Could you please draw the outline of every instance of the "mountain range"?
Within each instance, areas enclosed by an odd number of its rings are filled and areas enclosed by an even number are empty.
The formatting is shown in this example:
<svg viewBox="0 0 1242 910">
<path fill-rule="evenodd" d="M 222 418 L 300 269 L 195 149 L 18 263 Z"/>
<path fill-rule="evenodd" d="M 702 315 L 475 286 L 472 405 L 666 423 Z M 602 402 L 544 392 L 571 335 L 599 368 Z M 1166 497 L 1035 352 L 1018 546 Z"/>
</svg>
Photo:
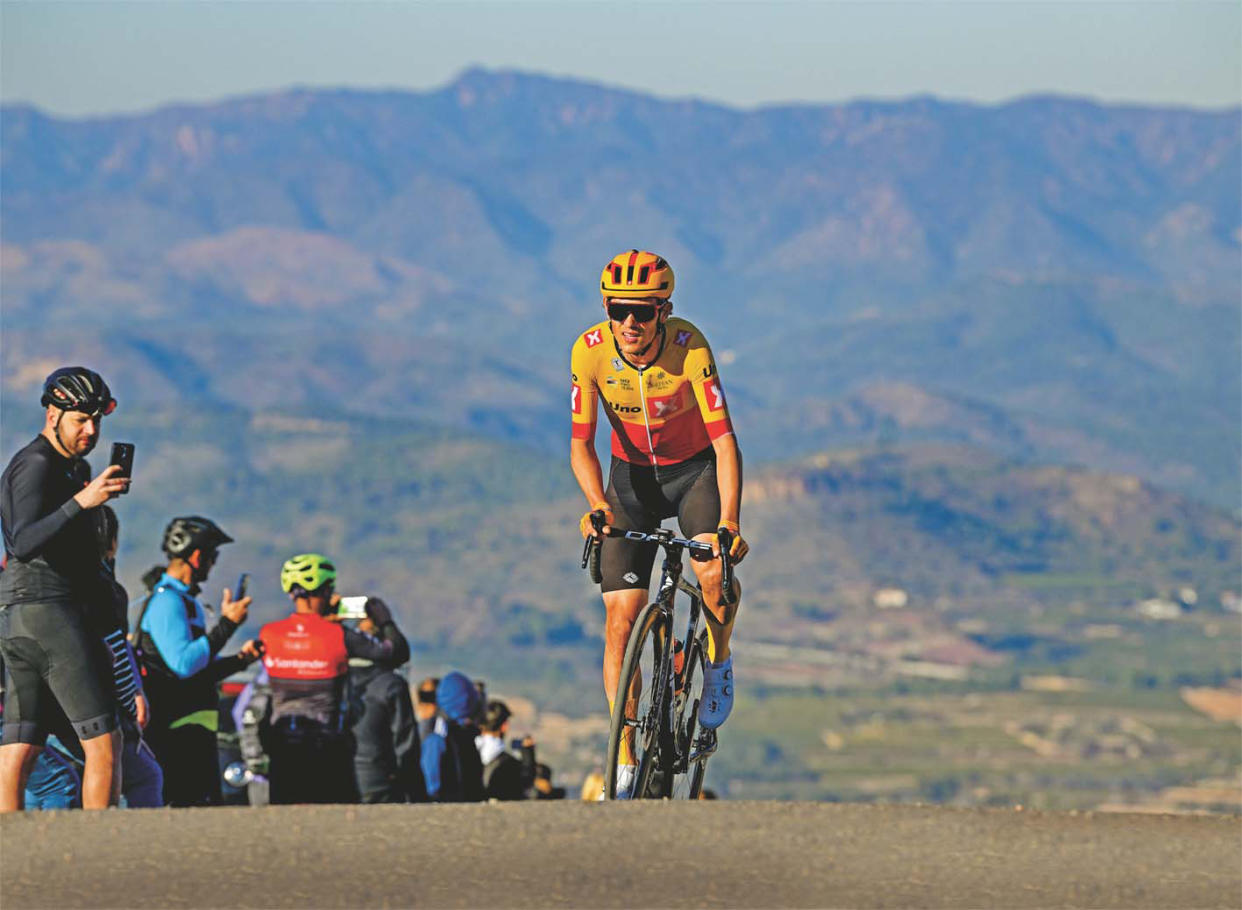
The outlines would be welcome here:
<svg viewBox="0 0 1242 910">
<path fill-rule="evenodd" d="M 439 92 L 395 93 L 301 90 L 116 118 L 61 121 L 20 105 L 2 110 L 3 321 L 9 339 L 5 384 L 21 389 L 53 354 L 39 336 L 56 325 L 96 326 L 105 338 L 96 359 L 126 380 L 131 401 L 180 399 L 254 407 L 294 404 L 360 410 L 383 404 L 430 419 L 552 446 L 564 427 L 554 394 L 569 338 L 591 316 L 595 268 L 625 243 L 661 249 L 678 268 L 678 310 L 706 325 L 721 352 L 749 449 L 762 458 L 813 450 L 851 435 L 985 437 L 1008 453 L 1130 471 L 1219 502 L 1235 501 L 1238 447 L 1239 113 L 1109 107 L 1052 97 L 985 107 L 926 100 L 737 110 L 516 73 L 473 70 Z"/>
<path fill-rule="evenodd" d="M 581 82 L 506 71 L 471 70 L 441 89 L 424 93 L 297 90 L 107 118 L 60 119 L 17 104 L 0 110 L 0 263 L 5 395 L 28 397 L 49 365 L 77 357 L 100 367 L 129 404 L 395 413 L 562 452 L 566 358 L 573 335 L 597 318 L 596 272 L 616 250 L 636 246 L 661 250 L 678 271 L 677 311 L 703 325 L 716 347 L 748 456 L 768 460 L 835 446 L 908 441 L 973 442 L 1005 456 L 1122 471 L 1233 508 L 1239 503 L 1239 299 L 1242 228 L 1239 112 L 1138 108 L 1046 96 L 990 107 L 921 99 L 738 109 L 689 100 L 669 101 Z"/>
</svg>

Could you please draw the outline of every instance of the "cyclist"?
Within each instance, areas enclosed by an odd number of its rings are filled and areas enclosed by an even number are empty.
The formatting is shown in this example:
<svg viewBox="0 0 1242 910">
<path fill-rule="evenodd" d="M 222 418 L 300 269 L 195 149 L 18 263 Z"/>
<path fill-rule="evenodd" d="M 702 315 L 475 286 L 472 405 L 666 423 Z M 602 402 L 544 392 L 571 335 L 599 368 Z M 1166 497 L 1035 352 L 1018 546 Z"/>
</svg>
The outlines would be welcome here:
<svg viewBox="0 0 1242 910">
<path fill-rule="evenodd" d="M 222 800 L 217 747 L 219 719 L 218 683 L 258 659 L 257 643 L 248 640 L 237 654 L 222 658 L 219 652 L 247 617 L 250 597 L 233 601 L 227 588 L 223 593 L 219 617 L 208 631 L 205 607 L 197 597 L 217 559 L 219 547 L 234 540 L 210 519 L 200 516 L 179 516 L 168 522 L 161 545 L 168 560 L 167 567 L 145 604 L 137 622 L 136 634 L 151 710 L 151 720 L 144 735 L 164 770 L 164 802 L 173 807 L 220 805 Z"/>
<path fill-rule="evenodd" d="M 115 410 L 117 402 L 99 373 L 79 366 L 57 369 L 43 384 L 44 427 L 38 436 L 14 456 L 0 478 L 0 515 L 8 568 L 0 575 L 0 647 L 9 675 L 0 758 L 0 812 L 22 808 L 24 782 L 45 741 L 59 705 L 81 743 L 86 757 L 81 800 L 85 808 L 104 808 L 117 802 L 121 742 L 109 655 L 101 639 L 123 637 L 122 630 L 105 628 L 110 614 L 98 547 L 96 508 L 128 488 L 129 480 L 114 476 L 120 468 L 110 466 L 93 479 L 85 459 L 99 440 L 103 418 Z"/>
<path fill-rule="evenodd" d="M 357 802 L 353 757 L 354 748 L 345 707 L 350 657 L 398 666 L 410 658 L 408 643 L 393 621 L 390 610 L 381 599 L 369 596 L 364 610 L 380 634 L 378 639 L 329 619 L 339 599 L 335 595 L 336 567 L 320 554 L 300 554 L 286 561 L 281 570 L 281 585 L 294 602 L 295 612 L 285 619 L 265 625 L 261 632 L 264 669 L 270 689 L 270 724 L 264 742 L 270 764 L 271 803 Z"/>
<path fill-rule="evenodd" d="M 726 530 L 732 559 L 740 563 L 749 549 L 739 531 L 742 463 L 715 361 L 705 337 L 691 322 L 672 316 L 675 275 L 666 260 L 652 252 L 633 250 L 615 256 L 603 269 L 600 286 L 606 318 L 577 337 L 571 352 L 572 471 L 591 508 L 580 521 L 583 536 L 595 535 L 591 514 L 602 512 L 606 528 L 653 531 L 663 519 L 676 515 L 683 535 L 710 542 L 718 556 L 718 530 Z M 611 712 L 626 642 L 638 614 L 647 601 L 656 546 L 604 537 L 601 550 L 602 592 L 606 613 L 603 678 Z M 703 591 L 710 652 L 698 722 L 706 729 L 718 728 L 731 713 L 734 695 L 730 638 L 737 607 L 722 608 L 719 560 L 696 559 L 694 569 Z M 607 490 L 594 444 L 598 408 L 601 402 L 612 428 L 612 456 Z M 628 798 L 634 775 L 633 756 L 623 753 L 617 776 L 617 796 Z"/>
</svg>

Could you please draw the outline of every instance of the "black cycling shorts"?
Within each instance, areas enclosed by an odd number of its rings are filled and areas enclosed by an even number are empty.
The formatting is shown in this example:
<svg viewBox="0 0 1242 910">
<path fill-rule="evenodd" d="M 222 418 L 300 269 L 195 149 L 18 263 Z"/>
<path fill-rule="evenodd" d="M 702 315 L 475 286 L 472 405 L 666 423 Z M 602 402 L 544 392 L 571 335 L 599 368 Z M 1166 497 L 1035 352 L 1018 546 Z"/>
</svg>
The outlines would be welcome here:
<svg viewBox="0 0 1242 910">
<path fill-rule="evenodd" d="M 716 531 L 720 515 L 720 502 L 714 450 L 707 449 L 687 460 L 671 466 L 654 467 L 634 464 L 613 456 L 606 498 L 614 513 L 613 527 L 623 530 L 655 530 L 665 518 L 677 516 L 681 532 L 687 538 Z M 649 587 L 658 545 L 630 541 L 619 538 L 604 538 L 601 551 L 602 592 Z"/>
<path fill-rule="evenodd" d="M 21 743 L 42 745 L 62 711 L 81 741 L 111 732 L 119 726 L 110 670 L 102 641 L 90 631 L 80 607 L 68 602 L 12 604 L 0 609 L 0 652 L 5 660 L 7 676 L 2 744 Z"/>
</svg>

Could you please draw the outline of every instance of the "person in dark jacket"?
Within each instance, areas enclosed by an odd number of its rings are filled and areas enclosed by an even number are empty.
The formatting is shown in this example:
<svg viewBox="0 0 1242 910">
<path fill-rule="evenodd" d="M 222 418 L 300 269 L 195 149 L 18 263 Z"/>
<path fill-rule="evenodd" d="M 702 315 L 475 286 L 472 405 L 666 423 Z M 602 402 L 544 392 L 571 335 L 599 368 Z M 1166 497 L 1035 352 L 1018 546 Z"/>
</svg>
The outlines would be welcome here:
<svg viewBox="0 0 1242 910">
<path fill-rule="evenodd" d="M 508 750 L 506 742 L 511 712 L 506 703 L 499 700 L 488 701 L 481 726 L 481 733 L 475 740 L 483 768 L 483 782 L 487 798 L 505 801 L 527 799 L 534 780 L 534 743 L 529 738 L 523 742 L 523 758 L 519 759 Z"/>
<path fill-rule="evenodd" d="M 426 801 L 427 797 L 421 766 L 421 739 L 407 681 L 399 674 L 393 662 L 350 657 L 350 674 L 352 731 L 355 742 L 354 766 L 360 801 L 364 803 L 398 803 Z M 359 631 L 374 636 L 379 631 L 370 619 L 364 618 L 359 623 Z"/>
<path fill-rule="evenodd" d="M 233 540 L 213 522 L 201 516 L 175 517 L 166 528 L 162 547 L 170 562 L 140 614 L 135 634 L 152 716 L 144 735 L 164 771 L 164 800 L 173 807 L 219 805 L 222 801 L 217 744 L 219 717 L 218 683 L 259 658 L 257 642 L 249 640 L 236 655 L 221 657 L 220 650 L 248 615 L 249 596 L 233 602 L 229 590 L 224 590 L 219 618 L 208 632 L 205 608 L 196 596 L 216 560 L 219 547 Z"/>
<path fill-rule="evenodd" d="M 111 625 L 126 634 L 104 643 L 118 652 L 114 661 L 114 685 L 119 706 L 123 742 L 122 757 L 121 797 L 127 808 L 156 808 L 164 805 L 163 791 L 164 775 L 152 748 L 145 741 L 142 734 L 149 721 L 150 713 L 135 652 L 128 638 L 128 616 L 129 594 L 116 578 L 116 557 L 119 546 L 119 520 L 114 510 L 106 504 L 99 508 L 99 532 L 105 578 L 111 594 Z M 129 667 L 130 673 L 116 672 L 122 658 Z"/>
<path fill-rule="evenodd" d="M 479 729 L 476 725 L 481 699 L 478 689 L 464 674 L 454 671 L 442 678 L 437 689 L 438 714 L 433 732 L 424 739 L 422 751 L 422 766 L 429 799 L 438 802 L 478 802 L 486 799 L 482 778 L 482 763 L 474 741 Z"/>
</svg>

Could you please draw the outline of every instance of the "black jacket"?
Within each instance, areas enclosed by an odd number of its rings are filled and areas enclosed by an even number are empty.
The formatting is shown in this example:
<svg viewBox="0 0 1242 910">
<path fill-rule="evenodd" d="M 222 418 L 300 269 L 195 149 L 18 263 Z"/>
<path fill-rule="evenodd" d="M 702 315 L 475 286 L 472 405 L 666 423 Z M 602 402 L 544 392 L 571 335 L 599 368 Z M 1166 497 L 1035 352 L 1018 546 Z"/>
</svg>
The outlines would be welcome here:
<svg viewBox="0 0 1242 910">
<path fill-rule="evenodd" d="M 367 666 L 351 666 L 349 673 L 351 694 L 351 727 L 356 745 L 354 764 L 361 801 L 365 803 L 398 803 L 427 801 L 426 787 L 420 765 L 421 742 L 407 683 L 399 674 L 383 665 L 372 664 Z"/>
</svg>

